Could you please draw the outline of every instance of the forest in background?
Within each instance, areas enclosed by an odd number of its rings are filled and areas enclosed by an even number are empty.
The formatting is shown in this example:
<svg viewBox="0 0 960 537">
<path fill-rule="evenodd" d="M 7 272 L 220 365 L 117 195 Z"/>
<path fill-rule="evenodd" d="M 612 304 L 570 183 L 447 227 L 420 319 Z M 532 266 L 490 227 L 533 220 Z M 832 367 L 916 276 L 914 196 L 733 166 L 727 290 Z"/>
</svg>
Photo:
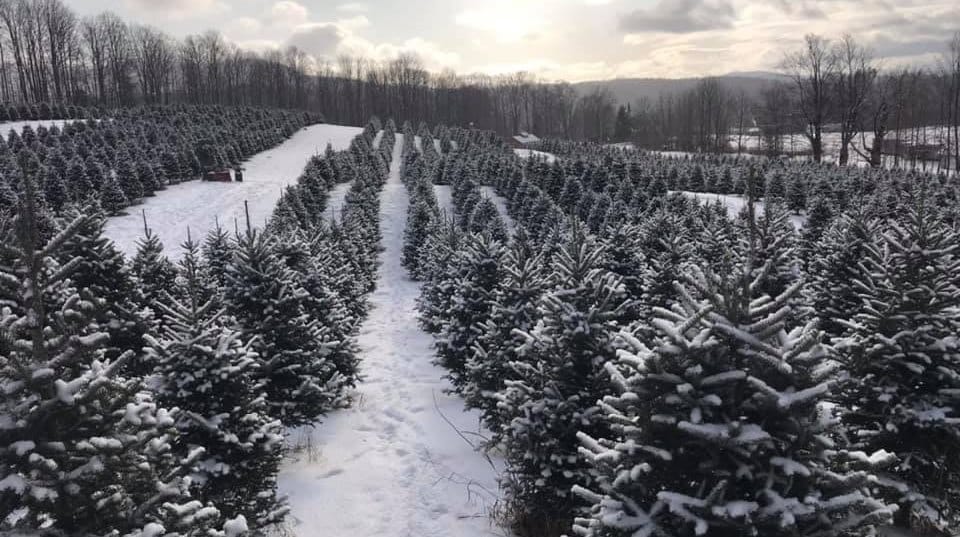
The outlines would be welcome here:
<svg viewBox="0 0 960 537">
<path fill-rule="evenodd" d="M 800 49 L 785 52 L 780 71 L 761 91 L 749 92 L 728 83 L 724 77 L 704 77 L 691 88 L 661 93 L 657 99 L 644 98 L 632 103 L 618 103 L 608 86 L 545 81 L 528 72 L 492 76 L 428 71 L 417 57 L 406 54 L 383 63 L 360 57 L 314 58 L 294 47 L 260 53 L 242 49 L 215 31 L 178 39 L 152 27 L 126 22 L 110 12 L 82 19 L 60 0 L 0 0 L 0 99 L 7 103 L 46 103 L 108 107 L 174 103 L 242 105 L 304 109 L 323 112 L 329 121 L 360 126 L 372 115 L 493 130 L 506 136 L 528 130 L 542 137 L 609 142 L 630 141 L 646 148 L 706 152 L 744 152 L 746 137 L 762 139 L 756 151 L 775 156 L 792 152 L 784 141 L 787 134 L 804 135 L 812 160 L 822 160 L 823 132 L 840 132 L 840 165 L 846 164 L 854 150 L 875 166 L 885 138 L 893 131 L 897 152 L 932 144 L 921 127 L 935 125 L 947 130 L 936 139 L 938 158 L 955 163 L 960 160 L 960 32 L 945 47 L 938 65 L 884 69 L 869 47 L 848 34 L 833 40 L 810 34 Z M 872 132 L 869 145 L 862 132 Z"/>
</svg>

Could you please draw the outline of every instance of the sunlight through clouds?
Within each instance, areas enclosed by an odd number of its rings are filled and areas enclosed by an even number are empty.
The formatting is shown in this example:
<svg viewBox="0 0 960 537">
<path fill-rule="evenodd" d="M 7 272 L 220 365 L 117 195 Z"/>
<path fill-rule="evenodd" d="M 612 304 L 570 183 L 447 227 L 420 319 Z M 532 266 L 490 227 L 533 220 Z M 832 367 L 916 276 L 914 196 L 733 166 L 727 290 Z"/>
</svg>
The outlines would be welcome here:
<svg viewBox="0 0 960 537">
<path fill-rule="evenodd" d="M 576 81 L 612 77 L 683 77 L 748 70 L 776 70 L 785 50 L 796 46 L 811 31 L 836 38 L 846 31 L 856 35 L 891 66 L 913 61 L 934 63 L 960 16 L 960 4 L 954 0 L 495 0 L 423 0 L 422 9 L 408 9 L 388 0 L 121 0 L 131 14 L 156 18 L 158 26 L 177 35 L 215 28 L 232 41 L 252 50 L 280 49 L 293 44 L 320 58 L 332 58 L 339 54 L 364 54 L 378 60 L 415 52 L 432 71 L 452 67 L 466 73 L 498 74 L 522 69 L 545 78 Z M 91 9 L 108 9 L 112 0 L 82 0 Z"/>
<path fill-rule="evenodd" d="M 547 29 L 548 25 L 545 15 L 545 9 L 548 3 L 543 1 L 518 1 L 497 0 L 463 10 L 457 15 L 455 20 L 458 25 L 480 31 L 492 35 L 498 42 L 511 43 L 538 37 Z"/>
</svg>

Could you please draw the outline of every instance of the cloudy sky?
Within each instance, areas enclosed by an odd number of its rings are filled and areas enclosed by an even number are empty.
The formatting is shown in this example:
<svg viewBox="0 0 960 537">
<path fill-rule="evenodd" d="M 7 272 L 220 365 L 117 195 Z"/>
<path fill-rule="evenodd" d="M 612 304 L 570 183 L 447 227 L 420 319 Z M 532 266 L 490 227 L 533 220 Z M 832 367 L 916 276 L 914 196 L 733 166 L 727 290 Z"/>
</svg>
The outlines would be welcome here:
<svg viewBox="0 0 960 537">
<path fill-rule="evenodd" d="M 575 81 L 621 77 L 679 77 L 723 74 L 736 71 L 769 70 L 775 68 L 785 50 L 796 46 L 808 31 L 834 37 L 848 31 L 872 47 L 888 67 L 915 61 L 933 63 L 951 34 L 960 29 L 960 0 L 404 0 L 64 0 L 83 16 L 110 9 L 127 19 L 157 26 L 179 37 L 214 28 L 239 45 L 253 49 L 295 45 L 318 58 L 354 53 L 383 60 L 404 52 L 416 52 L 430 69 L 452 68 L 461 73 L 479 72 L 494 73 L 528 70 L 545 78 Z"/>
</svg>

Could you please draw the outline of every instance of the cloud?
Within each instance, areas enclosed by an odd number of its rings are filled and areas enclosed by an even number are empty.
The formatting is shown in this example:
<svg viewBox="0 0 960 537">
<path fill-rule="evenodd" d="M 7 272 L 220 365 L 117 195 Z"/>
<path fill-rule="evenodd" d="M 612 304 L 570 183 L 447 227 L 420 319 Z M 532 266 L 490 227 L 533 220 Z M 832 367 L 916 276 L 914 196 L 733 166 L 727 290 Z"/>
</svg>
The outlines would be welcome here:
<svg viewBox="0 0 960 537">
<path fill-rule="evenodd" d="M 309 22 L 309 12 L 307 8 L 301 4 L 292 0 L 280 0 L 271 7 L 269 13 L 269 19 L 274 26 L 285 27 L 291 27 Z"/>
<path fill-rule="evenodd" d="M 127 7 L 132 10 L 137 11 L 149 12 L 150 16 L 160 16 L 169 20 L 180 20 L 213 13 L 225 13 L 231 10 L 231 6 L 222 0 L 124 0 Z"/>
<path fill-rule="evenodd" d="M 342 4 L 336 7 L 337 10 L 345 12 L 364 13 L 369 11 L 369 7 L 367 4 L 359 2 L 352 2 L 348 3 Z"/>
<path fill-rule="evenodd" d="M 310 55 L 316 57 L 327 57 L 336 55 L 341 42 L 348 37 L 349 33 L 334 23 L 308 23 L 298 27 L 291 36 L 287 43 L 300 49 Z"/>
<path fill-rule="evenodd" d="M 237 17 L 227 22 L 223 27 L 223 32 L 227 37 L 236 38 L 248 38 L 253 35 L 257 35 L 262 29 L 263 25 L 259 20 L 249 17 Z"/>
<path fill-rule="evenodd" d="M 356 31 L 369 25 L 369 21 L 363 15 L 331 22 L 316 22 L 297 25 L 285 45 L 295 46 L 309 55 L 316 61 L 331 60 L 340 55 L 347 55 L 361 57 L 377 61 L 389 61 L 405 54 L 412 54 L 419 58 L 427 69 L 435 71 L 457 66 L 460 62 L 460 56 L 445 49 L 432 41 L 419 37 L 407 39 L 398 44 L 390 43 L 376 43 L 358 35 Z"/>
<path fill-rule="evenodd" d="M 544 1 L 533 1 L 525 2 L 498 0 L 492 0 L 460 12 L 455 17 L 455 24 L 481 32 L 492 34 L 495 40 L 502 43 L 514 43 L 526 40 L 535 39 L 543 35 L 549 24 L 545 16 L 548 7 Z"/>
<path fill-rule="evenodd" d="M 736 17 L 735 10 L 730 0 L 660 0 L 658 4 L 652 8 L 635 10 L 621 17 L 619 23 L 620 29 L 629 33 L 663 32 L 668 33 L 688 33 L 720 28 L 731 28 Z"/>
</svg>

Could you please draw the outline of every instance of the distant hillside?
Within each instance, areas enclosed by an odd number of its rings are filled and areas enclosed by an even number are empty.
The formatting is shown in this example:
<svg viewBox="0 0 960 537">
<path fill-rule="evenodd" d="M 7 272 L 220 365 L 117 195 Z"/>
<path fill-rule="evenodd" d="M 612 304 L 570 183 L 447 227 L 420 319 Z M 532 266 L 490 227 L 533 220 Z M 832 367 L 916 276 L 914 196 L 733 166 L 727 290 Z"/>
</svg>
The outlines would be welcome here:
<svg viewBox="0 0 960 537">
<path fill-rule="evenodd" d="M 574 84 L 574 88 L 581 94 L 587 94 L 600 87 L 607 87 L 618 102 L 624 104 L 633 103 L 644 97 L 654 101 L 661 95 L 679 93 L 694 88 L 699 80 L 695 78 L 673 79 L 641 78 L 633 79 L 617 79 L 601 81 L 589 81 Z M 775 80 L 784 79 L 783 75 L 767 72 L 743 72 L 719 77 L 726 88 L 735 93 L 743 90 L 749 95 L 755 97 L 765 88 Z"/>
</svg>

